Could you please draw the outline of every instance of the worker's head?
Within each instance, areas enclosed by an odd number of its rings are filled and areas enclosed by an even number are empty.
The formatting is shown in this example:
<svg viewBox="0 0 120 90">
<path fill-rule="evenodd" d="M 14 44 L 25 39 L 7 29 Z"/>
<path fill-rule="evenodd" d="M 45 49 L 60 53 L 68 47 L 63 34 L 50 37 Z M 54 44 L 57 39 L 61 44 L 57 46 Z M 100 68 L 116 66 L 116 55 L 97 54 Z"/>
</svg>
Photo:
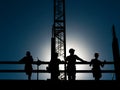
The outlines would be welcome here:
<svg viewBox="0 0 120 90">
<path fill-rule="evenodd" d="M 26 54 L 26 56 L 30 56 L 31 55 L 30 51 L 27 51 Z"/>
<path fill-rule="evenodd" d="M 75 51 L 72 47 L 70 50 L 69 48 L 69 53 L 72 54 L 74 54 Z"/>
<path fill-rule="evenodd" d="M 95 53 L 94 55 L 96 59 L 97 58 L 99 57 L 99 53 Z"/>
</svg>

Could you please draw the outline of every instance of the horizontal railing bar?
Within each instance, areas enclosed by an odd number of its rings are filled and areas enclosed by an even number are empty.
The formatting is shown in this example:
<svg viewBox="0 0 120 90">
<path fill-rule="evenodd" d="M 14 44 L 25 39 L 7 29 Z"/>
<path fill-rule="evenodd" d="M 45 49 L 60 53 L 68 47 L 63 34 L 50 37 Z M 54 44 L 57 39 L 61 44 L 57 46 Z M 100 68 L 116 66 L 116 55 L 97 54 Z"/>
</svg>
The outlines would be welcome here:
<svg viewBox="0 0 120 90">
<path fill-rule="evenodd" d="M 0 70 L 0 73 L 20 73 L 25 72 L 25 70 Z M 25 64 L 25 63 L 17 61 L 0 61 L 0 64 Z M 51 62 L 39 61 L 35 61 L 31 64 L 41 65 L 42 64 L 48 64 Z M 76 73 L 92 73 L 92 70 L 76 70 Z M 50 73 L 46 70 L 34 70 L 31 72 L 36 73 Z M 105 73 L 115 73 L 115 71 L 113 70 L 103 70 L 100 72 Z M 74 64 L 90 64 L 90 62 L 84 62 L 86 63 L 81 62 L 77 62 Z M 104 62 L 104 64 L 114 64 L 114 62 Z M 65 72 L 65 70 L 60 70 L 60 72 Z M 65 64 L 65 62 L 61 62 L 60 64 Z"/>
<path fill-rule="evenodd" d="M 4 73 L 11 73 L 9 72 L 14 73 L 18 73 L 25 72 L 25 70 L 0 70 L 0 74 L 1 72 Z M 36 73 L 50 73 L 46 70 L 34 70 L 31 72 Z M 76 73 L 80 73 L 78 72 L 85 73 L 92 73 L 92 70 L 76 70 Z M 115 71 L 113 70 L 101 70 L 102 73 L 115 73 Z M 64 70 L 60 70 L 60 72 L 66 72 Z"/>
<path fill-rule="evenodd" d="M 0 61 L 0 64 L 25 64 L 23 62 L 13 61 Z M 31 64 L 49 64 L 51 62 L 39 61 L 41 62 L 35 61 Z M 77 62 L 74 64 L 90 64 L 90 62 L 83 62 L 85 63 L 81 62 Z M 104 64 L 114 64 L 114 62 L 104 62 Z M 60 64 L 65 64 L 65 62 L 61 62 Z M 67 64 L 67 63 L 66 62 L 66 64 Z"/>
<path fill-rule="evenodd" d="M 0 61 L 0 64 L 25 64 L 23 62 L 13 61 Z M 39 62 L 41 64 L 49 64 L 49 62 Z M 36 62 L 35 60 L 32 64 L 38 64 L 37 60 Z"/>
</svg>

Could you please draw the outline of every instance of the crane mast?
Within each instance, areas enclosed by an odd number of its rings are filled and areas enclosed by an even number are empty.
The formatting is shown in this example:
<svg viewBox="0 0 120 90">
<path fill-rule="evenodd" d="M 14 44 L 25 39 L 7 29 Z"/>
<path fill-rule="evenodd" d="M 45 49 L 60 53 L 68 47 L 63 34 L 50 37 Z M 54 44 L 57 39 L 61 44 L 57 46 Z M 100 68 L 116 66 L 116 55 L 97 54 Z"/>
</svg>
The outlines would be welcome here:
<svg viewBox="0 0 120 90">
<path fill-rule="evenodd" d="M 64 60 L 65 60 L 66 54 L 66 30 L 65 15 L 65 0 L 54 0 L 54 23 L 52 28 L 52 32 L 51 45 L 52 46 L 51 49 L 51 58 L 55 57 L 54 56 L 54 53 L 57 52 L 60 58 Z M 65 66 L 65 72 L 66 70 L 66 64 Z M 66 75 L 65 73 L 65 77 L 66 79 Z"/>
</svg>

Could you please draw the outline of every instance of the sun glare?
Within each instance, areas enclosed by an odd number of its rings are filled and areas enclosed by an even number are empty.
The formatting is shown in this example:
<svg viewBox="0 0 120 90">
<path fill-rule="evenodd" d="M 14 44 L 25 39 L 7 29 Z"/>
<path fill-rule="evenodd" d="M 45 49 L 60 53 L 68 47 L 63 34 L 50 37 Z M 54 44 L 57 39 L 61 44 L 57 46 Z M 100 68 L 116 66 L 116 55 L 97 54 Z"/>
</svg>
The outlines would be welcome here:
<svg viewBox="0 0 120 90">
<path fill-rule="evenodd" d="M 85 60 L 87 60 L 88 59 L 90 55 L 89 54 L 89 47 L 87 43 L 85 43 L 82 39 L 81 43 L 76 41 L 79 41 L 76 39 L 72 39 L 74 40 L 68 40 L 66 46 L 66 54 L 68 57 L 69 53 L 69 49 L 71 48 L 75 49 L 75 54 L 79 56 L 81 58 Z"/>
<path fill-rule="evenodd" d="M 89 53 L 89 49 L 87 48 L 89 48 L 86 43 L 85 45 L 85 42 L 81 43 L 77 42 L 76 38 L 74 41 L 74 39 L 72 40 L 67 40 L 66 45 L 66 56 L 70 55 L 69 54 L 69 49 L 71 48 L 75 49 L 75 54 L 79 56 L 81 58 L 87 61 L 88 61 L 89 55 L 90 57 Z M 50 61 L 51 53 L 51 46 L 50 46 L 47 44 L 46 44 L 43 49 L 42 52 L 43 50 L 42 56 L 45 60 L 46 62 L 46 60 L 49 61 Z M 83 70 L 88 69 L 88 65 L 76 65 L 76 70 Z M 86 74 L 82 73 L 75 75 L 77 76 L 76 79 L 84 79 L 86 76 Z M 64 65 L 59 65 L 60 70 L 64 70 Z M 58 57 L 62 60 L 64 60 L 60 58 L 62 57 Z M 81 62 L 79 60 L 76 61 Z"/>
</svg>

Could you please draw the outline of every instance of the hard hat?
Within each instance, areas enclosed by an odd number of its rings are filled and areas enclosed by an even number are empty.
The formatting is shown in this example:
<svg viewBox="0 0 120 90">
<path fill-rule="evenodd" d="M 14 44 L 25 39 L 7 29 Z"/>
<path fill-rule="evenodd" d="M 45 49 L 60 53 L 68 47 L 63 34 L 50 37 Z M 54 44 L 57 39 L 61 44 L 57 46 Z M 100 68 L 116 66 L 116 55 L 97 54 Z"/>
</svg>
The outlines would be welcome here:
<svg viewBox="0 0 120 90">
<path fill-rule="evenodd" d="M 69 53 L 76 51 L 72 48 L 70 50 L 69 48 Z"/>
<path fill-rule="evenodd" d="M 26 55 L 30 55 L 31 54 L 30 51 L 26 51 Z"/>
<path fill-rule="evenodd" d="M 94 54 L 96 58 L 96 55 L 98 58 L 99 54 L 100 53 L 96 53 Z"/>
</svg>

